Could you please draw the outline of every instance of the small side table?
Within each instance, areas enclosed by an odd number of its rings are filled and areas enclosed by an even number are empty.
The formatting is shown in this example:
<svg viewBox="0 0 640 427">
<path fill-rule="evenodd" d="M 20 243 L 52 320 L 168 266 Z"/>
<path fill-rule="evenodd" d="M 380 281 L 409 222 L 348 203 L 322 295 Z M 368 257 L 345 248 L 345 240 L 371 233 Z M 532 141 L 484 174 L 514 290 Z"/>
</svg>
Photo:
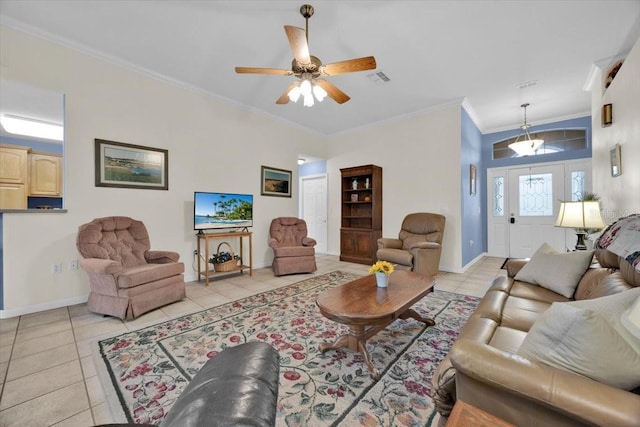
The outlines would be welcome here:
<svg viewBox="0 0 640 427">
<path fill-rule="evenodd" d="M 461 400 L 457 400 L 455 404 L 452 412 L 447 422 L 446 427 L 515 427 L 514 425 L 503 420 Z"/>
</svg>

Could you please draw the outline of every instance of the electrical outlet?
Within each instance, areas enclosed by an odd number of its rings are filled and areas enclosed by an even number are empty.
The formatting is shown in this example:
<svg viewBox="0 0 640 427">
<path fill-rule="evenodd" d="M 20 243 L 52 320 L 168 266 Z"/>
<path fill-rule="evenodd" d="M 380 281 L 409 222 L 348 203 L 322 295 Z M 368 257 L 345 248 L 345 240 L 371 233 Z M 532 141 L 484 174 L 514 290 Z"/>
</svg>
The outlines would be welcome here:
<svg viewBox="0 0 640 427">
<path fill-rule="evenodd" d="M 75 260 L 73 260 L 69 261 L 69 270 L 72 271 L 76 271 L 78 270 L 79 262 L 76 258 Z"/>
<path fill-rule="evenodd" d="M 58 262 L 60 263 L 53 263 L 51 266 L 51 272 L 54 273 L 58 273 L 62 272 L 62 262 Z"/>
<path fill-rule="evenodd" d="M 474 244 L 474 241 L 472 240 L 469 241 L 469 245 L 471 248 Z"/>
<path fill-rule="evenodd" d="M 197 256 L 198 254 L 198 250 L 194 250 L 193 252 L 194 256 Z"/>
</svg>

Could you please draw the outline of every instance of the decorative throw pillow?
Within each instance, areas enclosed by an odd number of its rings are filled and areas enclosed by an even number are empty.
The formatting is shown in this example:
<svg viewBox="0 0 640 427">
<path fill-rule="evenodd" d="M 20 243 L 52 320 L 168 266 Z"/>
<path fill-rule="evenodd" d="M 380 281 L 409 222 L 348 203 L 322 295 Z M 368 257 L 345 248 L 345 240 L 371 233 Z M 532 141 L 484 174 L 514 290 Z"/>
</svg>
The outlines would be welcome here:
<svg viewBox="0 0 640 427">
<path fill-rule="evenodd" d="M 565 303 L 556 302 L 534 323 L 518 351 L 520 355 L 560 369 L 568 370 L 614 387 L 629 390 L 640 386 L 640 355 L 615 330 L 604 317 L 593 311 Z"/>
<path fill-rule="evenodd" d="M 553 291 L 568 298 L 572 297 L 579 282 L 591 263 L 593 256 L 593 251 L 558 252 L 548 244 L 544 243 L 533 255 L 529 262 L 516 274 L 515 279 L 521 281 L 532 283 Z"/>
<path fill-rule="evenodd" d="M 640 340 L 634 336 L 630 332 L 623 324 L 621 318 L 623 313 L 627 312 L 633 305 L 640 296 L 640 286 L 629 290 L 608 296 L 584 300 L 574 301 L 567 304 L 583 309 L 590 310 L 602 316 L 619 335 L 628 342 L 631 347 L 640 355 Z"/>
</svg>

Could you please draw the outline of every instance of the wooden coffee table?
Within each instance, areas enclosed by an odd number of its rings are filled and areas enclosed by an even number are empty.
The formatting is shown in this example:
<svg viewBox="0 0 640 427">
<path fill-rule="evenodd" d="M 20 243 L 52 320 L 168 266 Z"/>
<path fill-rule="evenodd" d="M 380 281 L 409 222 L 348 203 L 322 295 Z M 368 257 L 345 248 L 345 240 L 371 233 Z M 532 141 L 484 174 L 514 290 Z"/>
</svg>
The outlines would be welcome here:
<svg viewBox="0 0 640 427">
<path fill-rule="evenodd" d="M 353 351 L 360 351 L 374 379 L 379 379 L 379 372 L 372 363 L 366 347 L 366 341 L 371 337 L 398 318 L 403 319 L 412 318 L 431 326 L 435 324 L 433 319 L 422 317 L 410 307 L 433 290 L 434 278 L 417 273 L 406 271 L 395 271 L 390 277 L 388 288 L 378 288 L 376 284 L 375 275 L 368 275 L 345 284 L 325 291 L 318 295 L 316 302 L 323 316 L 331 320 L 349 326 L 349 333 L 341 336 L 333 343 L 324 343 L 319 346 L 319 350 L 323 353 L 329 350 L 347 347 Z"/>
</svg>

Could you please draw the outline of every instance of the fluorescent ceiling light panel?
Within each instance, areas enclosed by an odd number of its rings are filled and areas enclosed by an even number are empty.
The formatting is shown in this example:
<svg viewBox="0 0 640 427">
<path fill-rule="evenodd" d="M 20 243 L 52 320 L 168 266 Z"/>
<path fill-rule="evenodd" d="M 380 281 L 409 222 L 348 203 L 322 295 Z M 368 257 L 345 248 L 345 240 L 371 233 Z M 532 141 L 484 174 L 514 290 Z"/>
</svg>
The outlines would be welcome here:
<svg viewBox="0 0 640 427">
<path fill-rule="evenodd" d="M 64 135 L 64 130 L 62 125 L 21 117 L 9 115 L 2 115 L 0 118 L 0 123 L 5 131 L 12 134 L 32 137 L 59 141 L 63 141 Z"/>
</svg>

